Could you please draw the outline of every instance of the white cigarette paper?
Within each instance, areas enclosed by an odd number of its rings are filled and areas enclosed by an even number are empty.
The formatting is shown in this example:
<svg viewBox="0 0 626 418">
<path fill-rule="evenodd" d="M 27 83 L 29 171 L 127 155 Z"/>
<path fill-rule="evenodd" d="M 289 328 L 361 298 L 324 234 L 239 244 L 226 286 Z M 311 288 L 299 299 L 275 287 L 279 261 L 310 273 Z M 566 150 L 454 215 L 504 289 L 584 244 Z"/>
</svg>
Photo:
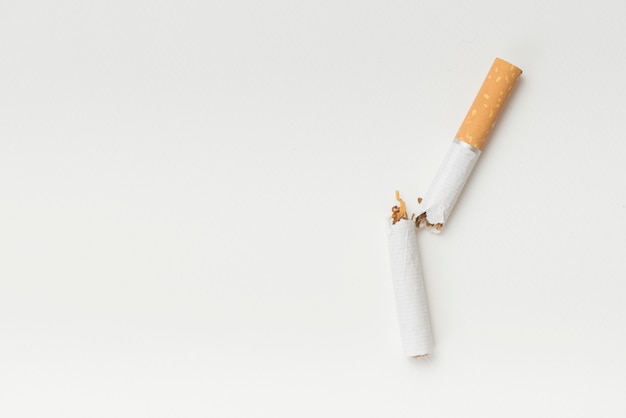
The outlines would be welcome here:
<svg viewBox="0 0 626 418">
<path fill-rule="evenodd" d="M 390 218 L 389 223 L 389 234 L 388 238 L 391 267 L 399 326 L 403 350 L 407 356 L 416 357 L 427 355 L 432 351 L 433 343 L 429 312 L 421 264 L 418 250 L 417 235 L 418 230 L 412 220 L 402 219 L 395 223 Z"/>
<path fill-rule="evenodd" d="M 466 143 L 455 139 L 449 148 L 448 151 L 419 207 L 419 213 L 425 213 L 428 223 L 434 225 L 444 225 L 453 208 L 480 155 L 481 151 Z M 440 232 L 438 228 L 432 228 L 431 231 L 436 232 Z"/>
</svg>

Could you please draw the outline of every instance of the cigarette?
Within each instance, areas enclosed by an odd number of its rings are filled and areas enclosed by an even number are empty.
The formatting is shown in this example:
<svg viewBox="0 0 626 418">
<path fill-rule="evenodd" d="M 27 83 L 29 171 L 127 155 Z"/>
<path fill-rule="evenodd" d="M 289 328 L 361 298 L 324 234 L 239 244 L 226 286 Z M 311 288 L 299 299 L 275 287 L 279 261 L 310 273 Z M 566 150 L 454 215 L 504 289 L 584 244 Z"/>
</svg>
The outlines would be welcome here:
<svg viewBox="0 0 626 418">
<path fill-rule="evenodd" d="M 388 241 L 392 278 L 395 296 L 397 314 L 402 346 L 404 354 L 410 357 L 421 357 L 432 353 L 433 343 L 430 318 L 417 240 L 418 227 L 416 228 L 415 220 L 408 218 L 405 204 L 396 191 L 396 198 L 401 205 L 392 207 L 392 215 L 389 220 Z"/>
<path fill-rule="evenodd" d="M 500 58 L 496 58 L 454 139 L 429 188 L 423 198 L 419 198 L 419 212 L 417 224 L 420 227 L 428 227 L 434 232 L 439 232 L 443 228 L 468 178 L 471 173 L 504 106 L 522 70 Z"/>
</svg>

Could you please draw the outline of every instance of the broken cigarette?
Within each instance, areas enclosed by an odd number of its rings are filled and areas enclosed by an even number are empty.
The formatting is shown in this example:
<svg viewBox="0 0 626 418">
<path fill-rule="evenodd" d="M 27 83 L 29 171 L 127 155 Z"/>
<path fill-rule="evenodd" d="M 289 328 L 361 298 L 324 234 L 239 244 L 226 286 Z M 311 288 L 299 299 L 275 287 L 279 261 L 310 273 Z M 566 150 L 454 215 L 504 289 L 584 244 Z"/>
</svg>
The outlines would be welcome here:
<svg viewBox="0 0 626 418">
<path fill-rule="evenodd" d="M 439 232 L 445 224 L 461 192 L 479 157 L 491 131 L 511 92 L 514 85 L 521 74 L 522 70 L 500 58 L 496 58 L 473 103 L 456 135 L 427 192 L 419 203 L 418 219 L 416 223 L 420 227 L 433 227 L 432 231 Z"/>
<path fill-rule="evenodd" d="M 433 344 L 429 312 L 420 258 L 418 250 L 417 234 L 418 230 L 413 219 L 409 219 L 406 210 L 406 206 L 396 191 L 396 198 L 401 205 L 392 207 L 392 215 L 389 221 L 388 240 L 389 246 L 391 270 L 395 296 L 400 335 L 404 354 L 410 357 L 421 357 L 431 353 Z"/>
</svg>

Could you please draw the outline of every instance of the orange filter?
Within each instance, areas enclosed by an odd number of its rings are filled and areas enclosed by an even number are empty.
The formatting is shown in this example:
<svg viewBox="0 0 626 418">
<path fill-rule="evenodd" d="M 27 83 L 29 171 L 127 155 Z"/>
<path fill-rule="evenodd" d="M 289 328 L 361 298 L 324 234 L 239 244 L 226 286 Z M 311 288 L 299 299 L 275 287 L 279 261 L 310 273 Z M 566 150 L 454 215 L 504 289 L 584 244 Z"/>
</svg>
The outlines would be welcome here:
<svg viewBox="0 0 626 418">
<path fill-rule="evenodd" d="M 455 138 L 468 144 L 480 150 L 482 150 L 493 127 L 511 92 L 514 85 L 521 74 L 522 70 L 515 66 L 499 58 L 496 58 L 473 103 L 457 133 Z"/>
</svg>

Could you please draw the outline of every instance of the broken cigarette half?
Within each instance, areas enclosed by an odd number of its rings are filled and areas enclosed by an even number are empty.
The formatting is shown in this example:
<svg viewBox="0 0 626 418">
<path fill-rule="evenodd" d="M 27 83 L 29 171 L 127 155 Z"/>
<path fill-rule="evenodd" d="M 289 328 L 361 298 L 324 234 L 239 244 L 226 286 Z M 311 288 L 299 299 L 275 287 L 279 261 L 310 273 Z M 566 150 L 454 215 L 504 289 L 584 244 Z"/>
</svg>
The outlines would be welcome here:
<svg viewBox="0 0 626 418">
<path fill-rule="evenodd" d="M 418 247 L 417 236 L 418 230 L 413 219 L 408 218 L 405 204 L 396 191 L 396 198 L 401 205 L 392 207 L 392 216 L 389 220 L 388 241 L 392 278 L 394 289 L 399 328 L 403 350 L 406 355 L 412 357 L 421 357 L 431 353 L 433 344 L 429 312 L 424 281 Z"/>
<path fill-rule="evenodd" d="M 455 204 L 485 145 L 489 135 L 517 80 L 521 74 L 522 70 L 500 58 L 496 58 L 473 103 L 455 137 L 427 192 L 420 201 L 419 205 L 417 225 L 421 227 L 432 227 L 432 231 L 439 232 L 446 222 Z"/>
</svg>

